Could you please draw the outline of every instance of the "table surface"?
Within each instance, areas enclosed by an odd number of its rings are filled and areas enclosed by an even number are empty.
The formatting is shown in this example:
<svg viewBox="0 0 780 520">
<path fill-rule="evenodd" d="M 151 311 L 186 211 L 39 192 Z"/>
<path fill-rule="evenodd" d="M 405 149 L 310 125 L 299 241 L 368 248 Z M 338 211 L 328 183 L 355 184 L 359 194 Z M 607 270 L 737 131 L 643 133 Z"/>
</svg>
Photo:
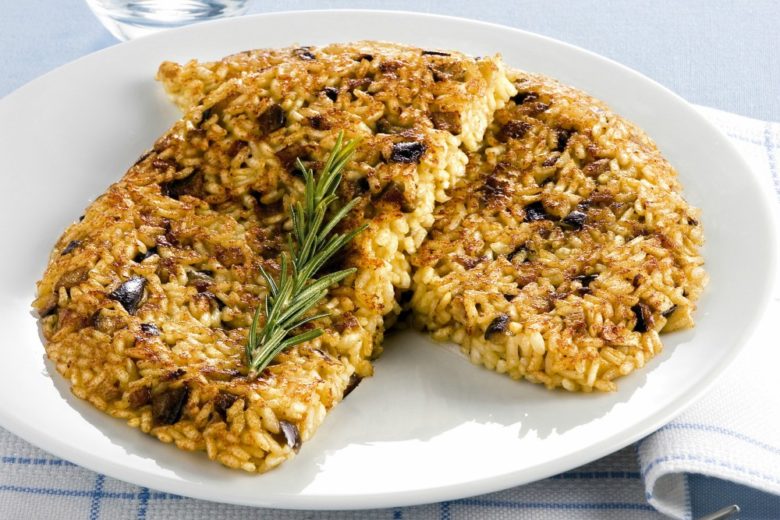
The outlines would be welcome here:
<svg viewBox="0 0 780 520">
<path fill-rule="evenodd" d="M 780 121 L 780 32 L 776 27 L 780 17 L 780 4 L 773 0 L 738 2 L 719 0 L 658 1 L 642 0 L 517 1 L 495 0 L 392 0 L 379 2 L 370 0 L 250 0 L 250 13 L 287 10 L 337 8 L 374 8 L 421 11 L 460 16 L 508 25 L 553 37 L 585 48 L 616 60 L 645 74 L 693 102 L 764 120 Z M 116 43 L 115 39 L 95 20 L 82 0 L 2 0 L 0 26 L 0 97 L 45 72 L 88 53 Z"/>
<path fill-rule="evenodd" d="M 546 35 L 580 46 L 618 61 L 645 74 L 693 102 L 764 120 L 780 121 L 780 32 L 776 27 L 780 14 L 780 3 L 770 0 L 740 2 L 701 0 L 676 1 L 584 0 L 569 2 L 561 0 L 531 1 L 482 0 L 478 2 L 459 0 L 393 0 L 381 2 L 366 0 L 256 0 L 250 2 L 249 13 L 306 9 L 351 8 L 407 10 L 446 14 L 499 23 Z M 3 0 L 0 26 L 0 98 L 40 75 L 86 54 L 117 43 L 92 15 L 82 0 L 29 0 L 25 2 Z M 711 505 L 710 497 L 720 488 L 717 483 L 700 477 L 692 479 L 692 495 L 703 503 L 694 505 L 694 511 L 705 513 Z M 743 498 L 749 503 L 752 491 L 745 488 Z"/>
</svg>

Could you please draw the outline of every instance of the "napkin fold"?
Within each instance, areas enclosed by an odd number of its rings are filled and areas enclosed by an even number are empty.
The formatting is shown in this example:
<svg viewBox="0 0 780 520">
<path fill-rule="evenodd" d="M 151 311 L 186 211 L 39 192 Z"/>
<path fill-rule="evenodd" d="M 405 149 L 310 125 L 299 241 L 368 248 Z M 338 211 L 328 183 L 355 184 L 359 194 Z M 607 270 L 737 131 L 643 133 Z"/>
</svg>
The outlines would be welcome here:
<svg viewBox="0 0 780 520">
<path fill-rule="evenodd" d="M 777 330 L 777 320 L 780 316 L 780 290 L 776 287 L 764 318 L 746 347 L 737 360 L 704 398 L 672 422 L 638 443 L 638 456 L 648 502 L 661 512 L 675 518 L 691 518 L 692 501 L 698 489 L 691 489 L 691 475 L 705 475 L 745 486 L 780 497 L 780 390 L 777 369 L 780 365 L 780 335 Z M 780 201 L 780 124 L 759 121 L 712 109 L 700 107 L 700 111 L 732 140 L 771 193 Z M 719 486 L 721 497 L 711 497 L 706 501 L 712 510 L 723 507 L 745 495 L 738 486 L 731 488 Z M 780 498 L 773 502 L 767 497 L 772 504 L 754 513 L 769 518 L 780 518 Z M 752 495 L 741 506 L 749 511 L 762 507 Z"/>
<path fill-rule="evenodd" d="M 780 394 L 776 367 L 780 367 L 780 342 L 774 325 L 780 314 L 780 293 L 777 289 L 761 326 L 736 362 L 705 397 L 672 422 L 636 444 L 590 464 L 535 483 L 487 495 L 423 506 L 366 511 L 306 512 L 248 508 L 189 499 L 114 480 L 52 456 L 0 428 L 0 518 L 12 520 L 35 518 L 144 519 L 225 519 L 270 518 L 286 520 L 359 519 L 549 519 L 640 520 L 670 517 L 686 520 L 736 502 L 747 512 L 741 518 L 780 518 Z M 701 111 L 734 142 L 762 180 L 780 199 L 780 124 L 763 122 L 703 107 Z M 717 478 L 704 482 L 702 475 Z"/>
</svg>

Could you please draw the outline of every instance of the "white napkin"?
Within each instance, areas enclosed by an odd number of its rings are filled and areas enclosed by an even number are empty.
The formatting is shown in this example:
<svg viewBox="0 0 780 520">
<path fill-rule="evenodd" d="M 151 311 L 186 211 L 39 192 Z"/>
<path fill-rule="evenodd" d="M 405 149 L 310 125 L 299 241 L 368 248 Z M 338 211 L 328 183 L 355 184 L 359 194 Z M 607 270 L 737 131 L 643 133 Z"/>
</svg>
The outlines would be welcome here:
<svg viewBox="0 0 780 520">
<path fill-rule="evenodd" d="M 659 512 L 680 519 L 692 518 L 689 475 L 699 473 L 746 485 L 780 496 L 780 395 L 776 370 L 780 365 L 780 344 L 775 328 L 780 312 L 780 290 L 776 294 L 762 326 L 738 360 L 703 399 L 671 423 L 639 443 L 593 463 L 546 480 L 488 495 L 416 507 L 350 512 L 316 512 L 282 511 L 225 505 L 184 498 L 125 483 L 95 473 L 49 455 L 0 428 L 0 519 L 72 518 L 107 519 L 219 519 L 276 518 L 289 520 L 354 519 L 548 519 L 639 520 L 663 518 Z M 702 107 L 702 112 L 734 141 L 770 190 L 780 188 L 780 124 L 766 123 Z"/>
<path fill-rule="evenodd" d="M 746 485 L 770 493 L 780 495 L 780 382 L 777 370 L 780 365 L 780 337 L 776 323 L 780 316 L 780 290 L 776 288 L 773 299 L 760 326 L 739 358 L 703 399 L 675 420 L 639 443 L 638 451 L 642 476 L 645 482 L 648 501 L 660 511 L 676 518 L 688 518 L 690 514 L 690 498 L 688 494 L 688 475 L 695 473 L 711 476 Z M 780 124 L 762 122 L 702 107 L 701 112 L 726 133 L 735 143 L 769 190 L 774 192 L 780 201 L 780 175 L 777 168 L 780 158 Z"/>
</svg>

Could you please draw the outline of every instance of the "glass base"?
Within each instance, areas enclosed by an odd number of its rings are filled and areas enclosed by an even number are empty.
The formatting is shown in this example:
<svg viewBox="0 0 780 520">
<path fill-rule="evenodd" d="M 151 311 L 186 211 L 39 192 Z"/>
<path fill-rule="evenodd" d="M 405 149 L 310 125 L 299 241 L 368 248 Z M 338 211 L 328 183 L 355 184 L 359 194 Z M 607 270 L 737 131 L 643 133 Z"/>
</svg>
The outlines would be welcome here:
<svg viewBox="0 0 780 520">
<path fill-rule="evenodd" d="M 247 7 L 247 0 L 86 0 L 89 7 L 104 26 L 117 38 L 121 40 L 133 39 L 164 30 L 199 22 L 245 14 Z"/>
</svg>

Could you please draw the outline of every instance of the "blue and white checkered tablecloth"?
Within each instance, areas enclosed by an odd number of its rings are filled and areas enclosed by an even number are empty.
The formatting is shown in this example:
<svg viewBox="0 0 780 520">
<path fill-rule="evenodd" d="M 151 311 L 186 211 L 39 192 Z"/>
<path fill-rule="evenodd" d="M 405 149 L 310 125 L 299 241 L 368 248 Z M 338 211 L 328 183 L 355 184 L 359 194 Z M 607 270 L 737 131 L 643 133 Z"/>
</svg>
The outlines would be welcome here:
<svg viewBox="0 0 780 520">
<path fill-rule="evenodd" d="M 236 519 L 257 518 L 304 519 L 466 519 L 560 519 L 565 518 L 608 519 L 693 518 L 735 502 L 744 508 L 741 518 L 780 519 L 780 394 L 771 391 L 767 382 L 776 380 L 774 367 L 780 365 L 779 337 L 771 321 L 767 319 L 736 363 L 707 396 L 680 417 L 637 444 L 588 465 L 536 483 L 488 495 L 425 506 L 356 512 L 307 512 L 258 509 L 218 504 L 185 498 L 117 481 L 57 458 L 0 429 L 0 519 L 59 518 L 120 519 Z M 69 9 L 57 12 L 51 0 L 35 0 L 0 6 L 0 95 L 56 65 L 113 43 L 78 0 L 61 0 Z M 780 203 L 780 124 L 765 122 L 703 107 L 702 112 L 732 140 Z M 770 359 L 761 368 L 763 377 L 747 377 L 751 359 L 758 355 Z M 767 316 L 780 316 L 780 290 L 776 292 Z M 434 1 L 423 1 L 421 10 L 444 11 Z M 45 8 L 35 20 L 25 16 L 34 5 Z M 772 114 L 777 113 L 771 102 L 752 105 Z M 326 6 L 353 7 L 356 2 L 329 2 Z M 409 1 L 397 0 L 393 7 L 414 8 Z M 316 7 L 318 2 L 297 1 L 298 7 Z M 620 0 L 607 0 L 605 9 L 614 9 Z"/>
</svg>

